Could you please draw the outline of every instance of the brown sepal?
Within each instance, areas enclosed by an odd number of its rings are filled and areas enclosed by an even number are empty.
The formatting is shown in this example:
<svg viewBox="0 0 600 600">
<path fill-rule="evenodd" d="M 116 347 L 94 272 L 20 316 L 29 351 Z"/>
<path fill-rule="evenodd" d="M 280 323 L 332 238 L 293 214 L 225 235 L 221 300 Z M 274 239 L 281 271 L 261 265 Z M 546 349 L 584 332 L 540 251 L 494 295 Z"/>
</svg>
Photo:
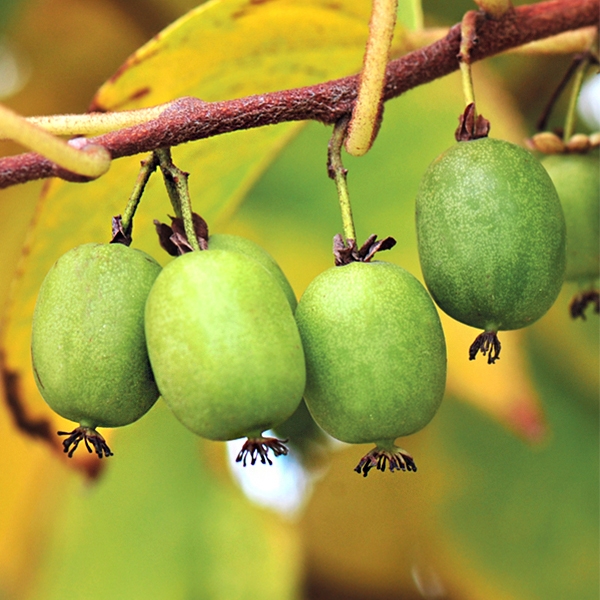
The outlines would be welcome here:
<svg viewBox="0 0 600 600">
<path fill-rule="evenodd" d="M 574 296 L 570 304 L 570 314 L 573 319 L 580 317 L 582 320 L 586 320 L 585 310 L 590 303 L 593 306 L 595 314 L 600 314 L 600 292 L 596 289 L 592 289 L 580 293 Z"/>
<path fill-rule="evenodd" d="M 157 220 L 153 221 L 156 231 L 158 235 L 159 241 L 160 246 L 170 255 L 175 257 L 181 254 L 179 251 L 177 246 L 171 239 L 173 232 L 172 228 L 168 225 L 160 222 Z"/>
<path fill-rule="evenodd" d="M 122 223 L 122 215 L 117 215 L 112 218 L 112 238 L 110 243 L 117 243 L 125 245 L 130 246 L 132 242 L 131 229 L 129 232 L 125 232 Z"/>
<path fill-rule="evenodd" d="M 455 132 L 455 138 L 457 142 L 474 140 L 487 137 L 490 130 L 490 122 L 480 114 L 475 117 L 475 103 L 469 103 L 459 118 L 459 125 Z"/>
<path fill-rule="evenodd" d="M 347 244 L 345 243 L 341 234 L 336 234 L 333 239 L 333 253 L 336 267 L 348 264 L 355 261 L 353 254 L 356 250 L 356 244 L 355 240 L 349 239 Z"/>
<path fill-rule="evenodd" d="M 349 264 L 353 262 L 370 262 L 377 252 L 390 249 L 396 244 L 396 240 L 392 237 L 387 237 L 381 240 L 377 240 L 376 234 L 372 234 L 360 248 L 357 248 L 355 240 L 350 239 L 345 243 L 341 234 L 335 234 L 333 241 L 333 252 L 336 266 L 340 266 Z"/>
<path fill-rule="evenodd" d="M 472 344 L 469 349 L 469 360 L 474 360 L 480 351 L 485 357 L 487 353 L 487 360 L 488 364 L 493 364 L 500 358 L 501 344 L 496 331 L 485 331 L 478 335 Z"/>
<path fill-rule="evenodd" d="M 201 216 L 196 213 L 192 213 L 192 218 L 195 234 L 200 247 L 203 251 L 208 248 L 208 242 L 209 232 L 207 223 Z M 183 219 L 176 217 L 171 217 L 171 226 L 174 233 L 179 234 L 186 240 L 186 237 Z M 191 251 L 191 245 L 189 251 Z"/>
<path fill-rule="evenodd" d="M 154 223 L 159 239 L 160 246 L 171 256 L 178 256 L 194 251 L 186 236 L 183 221 L 181 218 L 170 216 L 171 222 L 170 226 L 154 219 Z M 208 249 L 208 226 L 205 220 L 194 212 L 192 215 L 194 228 L 199 245 L 202 250 Z"/>
</svg>

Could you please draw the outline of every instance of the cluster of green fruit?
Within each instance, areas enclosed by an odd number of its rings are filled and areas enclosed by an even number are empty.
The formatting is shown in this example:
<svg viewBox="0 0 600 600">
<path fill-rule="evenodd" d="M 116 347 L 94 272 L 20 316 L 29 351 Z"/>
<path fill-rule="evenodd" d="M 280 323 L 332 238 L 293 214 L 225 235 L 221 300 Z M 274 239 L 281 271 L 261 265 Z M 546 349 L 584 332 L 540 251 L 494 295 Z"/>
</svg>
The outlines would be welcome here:
<svg viewBox="0 0 600 600">
<path fill-rule="evenodd" d="M 138 419 L 152 407 L 160 394 L 182 423 L 199 435 L 218 441 L 247 436 L 258 440 L 262 431 L 287 418 L 300 402 L 306 379 L 302 346 L 293 315 L 296 300 L 284 276 L 271 258 L 255 244 L 236 236 L 211 236 L 208 250 L 181 255 L 163 270 L 151 256 L 122 244 L 88 244 L 75 248 L 59 258 L 43 282 L 35 309 L 32 333 L 32 355 L 35 380 L 44 399 L 60 415 L 81 424 L 63 443 L 71 457 L 79 442 L 94 446 L 99 457 L 111 455 L 97 427 L 121 427 Z M 254 459 L 261 448 L 250 447 Z"/>
<path fill-rule="evenodd" d="M 184 252 L 163 269 L 150 256 L 119 243 L 81 245 L 59 259 L 43 282 L 34 314 L 32 348 L 34 375 L 42 396 L 57 413 L 80 424 L 62 444 L 71 457 L 81 440 L 100 457 L 112 454 L 96 427 L 116 427 L 132 423 L 148 411 L 160 395 L 183 425 L 208 440 L 248 438 L 237 460 L 269 462 L 269 450 L 276 456 L 288 452 L 282 441 L 262 435 L 291 416 L 304 398 L 314 420 L 333 437 L 348 443 L 375 443 L 376 448 L 363 457 L 355 470 L 366 476 L 371 468 L 416 471 L 412 456 L 394 444 L 396 439 L 422 429 L 434 416 L 443 398 L 446 374 L 446 350 L 443 332 L 433 300 L 419 281 L 398 265 L 372 260 L 376 251 L 392 247 L 371 237 L 360 250 L 336 237 L 336 265 L 313 280 L 298 304 L 286 277 L 273 259 L 253 242 L 234 236 L 206 234 L 200 251 Z M 423 179 L 416 203 L 419 251 L 425 283 L 437 305 L 455 319 L 484 330 L 471 347 L 470 359 L 481 350 L 492 364 L 500 352 L 497 331 L 525 327 L 541 317 L 554 302 L 563 283 L 566 259 L 568 277 L 598 277 L 598 229 L 576 217 L 567 217 L 568 244 L 565 256 L 565 222 L 559 198 L 545 169 L 529 152 L 503 141 L 485 138 L 456 144 L 433 162 Z M 573 202 L 573 212 L 598 210 L 597 189 L 585 188 L 591 200 Z M 566 171 L 572 157 L 561 157 L 560 171 Z"/>
<path fill-rule="evenodd" d="M 375 441 L 382 452 L 362 460 L 365 475 L 373 465 L 383 469 L 389 457 L 390 469 L 416 470 L 410 455 L 395 448 L 394 439 L 421 429 L 433 416 L 443 396 L 446 360 L 444 338 L 437 313 L 423 286 L 403 268 L 387 263 L 356 262 L 328 270 L 313 282 L 298 306 L 290 285 L 275 261 L 257 245 L 238 236 L 216 235 L 208 237 L 207 250 L 185 253 L 162 269 L 151 256 L 121 244 L 87 244 L 73 249 L 57 261 L 42 284 L 35 310 L 32 333 L 33 372 L 42 396 L 58 414 L 81 424 L 62 443 L 71 457 L 81 440 L 100 457 L 112 455 L 97 427 L 119 427 L 137 420 L 151 408 L 160 394 L 180 422 L 198 435 L 213 440 L 248 438 L 237 459 L 270 462 L 268 453 L 286 454 L 284 443 L 262 434 L 290 417 L 304 397 L 316 421 L 337 438 L 352 443 Z M 431 374 L 425 379 L 421 376 L 425 366 Z"/>
</svg>

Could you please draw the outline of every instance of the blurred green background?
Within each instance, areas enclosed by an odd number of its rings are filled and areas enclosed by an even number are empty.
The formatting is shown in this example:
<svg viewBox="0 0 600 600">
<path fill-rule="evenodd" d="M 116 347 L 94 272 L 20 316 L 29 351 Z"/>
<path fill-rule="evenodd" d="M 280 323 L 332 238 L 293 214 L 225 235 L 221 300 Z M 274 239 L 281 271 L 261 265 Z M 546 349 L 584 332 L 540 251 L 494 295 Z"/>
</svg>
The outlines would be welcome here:
<svg viewBox="0 0 600 600">
<path fill-rule="evenodd" d="M 571 323 L 566 310 L 575 288 L 567 286 L 550 312 L 528 330 L 503 337 L 503 358 L 495 367 L 467 361 L 466 345 L 475 331 L 443 319 L 449 350 L 449 391 L 438 415 L 425 430 L 401 442 L 416 457 L 419 473 L 373 473 L 365 480 L 351 470 L 367 448 L 333 444 L 300 417 L 281 431 L 292 438 L 292 457 L 251 475 L 230 469 L 226 444 L 203 442 L 182 428 L 161 402 L 142 420 L 110 435 L 114 455 L 93 478 L 95 459 L 82 456 L 70 462 L 47 445 L 16 428 L 5 389 L 0 395 L 0 600 L 44 600 L 48 598 L 389 600 L 592 600 L 599 597 L 598 318 Z M 210 3 L 220 21 L 199 16 L 157 44 L 158 55 L 96 92 L 129 55 L 197 3 L 190 0 L 23 0 L 0 4 L 0 100 L 24 115 L 84 112 L 94 98 L 108 109 L 127 97 L 128 86 L 148 80 L 157 103 L 187 92 L 211 100 L 312 83 L 359 70 L 370 6 L 369 0 L 280 2 L 253 4 L 253 12 L 239 32 L 228 26 L 227 9 L 235 0 Z M 330 129 L 312 122 L 233 134 L 173 149 L 177 165 L 189 172 L 194 205 L 216 231 L 243 234 L 264 246 L 279 261 L 299 296 L 312 278 L 332 264 L 331 241 L 341 226 L 334 185 L 324 168 Z M 122 211 L 135 179 L 140 157 L 116 161 L 107 175 L 92 184 L 30 183 L 0 191 L 0 217 L 3 225 L 0 300 L 6 308 L 2 328 L 5 366 L 19 375 L 21 399 L 31 418 L 49 419 L 55 428 L 66 424 L 51 415 L 33 386 L 28 355 L 30 314 L 42 276 L 61 252 L 81 242 L 108 240 L 111 215 Z M 411 91 L 386 105 L 384 123 L 372 151 L 362 159 L 345 158 L 358 235 L 394 236 L 399 243 L 381 259 L 397 262 L 420 278 L 413 221 L 414 199 L 422 172 L 451 143 L 462 104 L 460 80 L 456 74 Z M 496 57 L 474 67 L 478 107 L 492 122 L 492 135 L 518 143 L 535 131 L 535 121 L 571 58 L 508 56 Z M 150 220 L 164 219 L 171 209 L 157 176 L 153 178 L 137 218 L 133 243 L 165 262 Z M 452 26 L 472 5 L 469 1 L 423 1 L 426 26 Z M 186 58 L 185 32 L 190 31 L 212 51 Z M 23 151 L 14 144 L 0 142 L 1 155 Z M 559 103 L 551 126 L 561 125 L 565 102 Z"/>
</svg>

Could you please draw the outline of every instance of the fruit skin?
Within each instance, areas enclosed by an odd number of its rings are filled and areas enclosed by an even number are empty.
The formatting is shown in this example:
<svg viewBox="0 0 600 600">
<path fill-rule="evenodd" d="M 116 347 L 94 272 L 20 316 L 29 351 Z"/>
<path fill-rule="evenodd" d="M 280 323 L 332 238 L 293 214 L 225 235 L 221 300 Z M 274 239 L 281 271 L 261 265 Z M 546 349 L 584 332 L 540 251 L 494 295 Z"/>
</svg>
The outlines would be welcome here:
<svg viewBox="0 0 600 600">
<path fill-rule="evenodd" d="M 63 417 L 90 428 L 123 426 L 136 421 L 152 407 L 159 395 L 151 370 L 146 349 L 143 318 L 146 298 L 161 268 L 153 258 L 141 251 L 119 244 L 85 244 L 71 250 L 58 259 L 47 275 L 40 289 L 33 317 L 31 352 L 35 379 L 41 394 L 52 409 Z"/>
<path fill-rule="evenodd" d="M 280 285 L 286 296 L 293 313 L 297 305 L 297 298 L 286 276 L 274 258 L 265 250 L 257 244 L 246 238 L 239 236 L 227 234 L 211 234 L 208 240 L 208 248 L 211 250 L 217 249 L 238 252 L 247 256 L 255 260 L 265 268 L 277 281 Z"/>
<path fill-rule="evenodd" d="M 524 149 L 502 140 L 483 138 L 477 140 L 457 143 L 439 156 L 429 167 L 422 180 L 416 201 L 416 221 L 419 253 L 423 275 L 429 291 L 440 308 L 455 319 L 471 326 L 491 331 L 516 329 L 529 325 L 541 317 L 554 303 L 563 282 L 565 263 L 565 222 L 558 196 L 550 178 L 537 159 Z"/>
<path fill-rule="evenodd" d="M 223 250 L 195 251 L 176 258 L 163 269 L 148 297 L 145 322 L 148 349 L 156 380 L 164 400 L 178 419 L 189 429 L 202 437 L 214 440 L 229 440 L 264 431 L 285 420 L 294 412 L 301 400 L 305 382 L 304 355 L 297 327 L 287 299 L 279 284 L 261 265 L 244 254 Z"/>
<path fill-rule="evenodd" d="M 596 152 L 594 156 L 575 154 L 548 156 L 542 160 L 542 164 L 549 174 L 557 190 L 565 216 L 567 236 L 566 241 L 566 265 L 565 280 L 576 281 L 595 279 L 600 275 L 600 166 Z"/>
<path fill-rule="evenodd" d="M 255 260 L 265 268 L 279 283 L 287 298 L 293 313 L 296 309 L 298 302 L 294 291 L 285 274 L 273 257 L 259 245 L 244 237 L 228 234 L 211 234 L 208 240 L 208 246 L 210 250 L 217 249 L 239 252 Z M 325 437 L 323 433 L 314 422 L 303 400 L 291 417 L 279 425 L 274 432 L 277 436 L 288 439 L 292 445 L 296 446 L 296 450 L 300 450 L 301 455 L 307 455 L 315 451 L 315 447 L 322 443 Z"/>
<path fill-rule="evenodd" d="M 301 298 L 295 314 L 305 350 L 307 370 L 306 402 L 316 422 L 333 437 L 348 443 L 389 442 L 420 430 L 432 419 L 442 401 L 446 376 L 446 351 L 444 337 L 439 318 L 433 302 L 419 281 L 399 266 L 385 262 L 374 261 L 370 263 L 357 262 L 329 269 L 312 281 Z"/>
</svg>

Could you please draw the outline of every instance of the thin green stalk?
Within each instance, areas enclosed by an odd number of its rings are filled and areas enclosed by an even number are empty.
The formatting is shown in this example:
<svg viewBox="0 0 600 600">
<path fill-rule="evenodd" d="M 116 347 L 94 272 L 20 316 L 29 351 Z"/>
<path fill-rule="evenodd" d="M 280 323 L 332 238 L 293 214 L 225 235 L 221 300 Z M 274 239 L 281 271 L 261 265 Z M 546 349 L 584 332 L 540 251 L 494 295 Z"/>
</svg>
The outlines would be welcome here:
<svg viewBox="0 0 600 600">
<path fill-rule="evenodd" d="M 566 144 L 574 133 L 576 122 L 576 112 L 577 102 L 583 82 L 585 74 L 590 64 L 590 55 L 588 52 L 583 58 L 577 68 L 574 75 L 573 84 L 569 101 L 564 128 L 563 136 L 563 140 Z"/>
<path fill-rule="evenodd" d="M 345 240 L 348 246 L 356 241 L 356 236 L 347 184 L 347 172 L 343 165 L 341 157 L 341 151 L 344 141 L 349 118 L 346 117 L 337 122 L 334 128 L 328 147 L 328 172 L 330 177 L 335 180 L 341 212 L 342 221 Z"/>
<path fill-rule="evenodd" d="M 173 166 L 171 155 L 170 148 L 159 148 L 153 152 L 153 154 L 160 167 L 167 192 L 176 217 L 182 218 L 181 204 L 181 200 L 178 193 L 177 187 L 171 174 L 170 168 Z"/>
<path fill-rule="evenodd" d="M 121 222 L 123 230 L 126 234 L 131 235 L 132 225 L 133 218 L 139 204 L 149 178 L 156 169 L 158 165 L 157 158 L 153 152 L 147 159 L 142 161 L 140 170 L 135 184 L 122 217 Z"/>
<path fill-rule="evenodd" d="M 201 250 L 194 230 L 191 201 L 188 184 L 188 174 L 176 167 L 172 161 L 170 148 L 162 148 L 155 151 L 163 176 L 168 194 L 177 217 L 182 218 L 187 239 L 194 252 Z"/>
<path fill-rule="evenodd" d="M 476 31 L 476 24 L 478 16 L 476 11 L 468 11 L 464 16 L 461 23 L 461 38 L 459 55 L 460 59 L 460 69 L 462 77 L 462 84 L 465 101 L 465 105 L 475 104 L 475 99 L 470 56 Z"/>
<path fill-rule="evenodd" d="M 179 175 L 177 182 L 181 198 L 181 209 L 185 232 L 189 242 L 194 251 L 201 251 L 193 224 L 193 219 L 191 201 L 189 193 L 189 188 L 187 182 L 188 178 L 188 174 L 178 169 Z"/>
</svg>

